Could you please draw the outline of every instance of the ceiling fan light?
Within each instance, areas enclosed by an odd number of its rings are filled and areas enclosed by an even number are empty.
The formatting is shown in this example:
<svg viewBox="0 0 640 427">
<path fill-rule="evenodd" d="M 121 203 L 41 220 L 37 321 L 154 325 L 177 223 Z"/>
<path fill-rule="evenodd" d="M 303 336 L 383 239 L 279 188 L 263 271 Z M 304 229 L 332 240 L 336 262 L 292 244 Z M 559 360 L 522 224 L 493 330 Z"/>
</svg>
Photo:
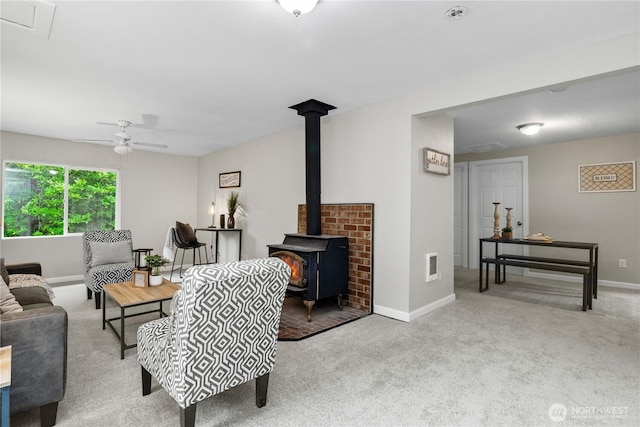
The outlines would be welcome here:
<svg viewBox="0 0 640 427">
<path fill-rule="evenodd" d="M 536 122 L 534 123 L 530 123 L 524 124 L 517 126 L 517 129 L 523 134 L 529 136 L 537 134 L 544 125 L 543 123 Z"/>
<path fill-rule="evenodd" d="M 318 0 L 277 0 L 280 4 L 283 9 L 297 17 L 302 14 L 305 14 L 313 10 L 318 2 Z"/>
<path fill-rule="evenodd" d="M 114 151 L 119 154 L 122 155 L 128 154 L 129 153 L 133 151 L 133 149 L 128 145 L 118 145 L 114 147 Z"/>
</svg>

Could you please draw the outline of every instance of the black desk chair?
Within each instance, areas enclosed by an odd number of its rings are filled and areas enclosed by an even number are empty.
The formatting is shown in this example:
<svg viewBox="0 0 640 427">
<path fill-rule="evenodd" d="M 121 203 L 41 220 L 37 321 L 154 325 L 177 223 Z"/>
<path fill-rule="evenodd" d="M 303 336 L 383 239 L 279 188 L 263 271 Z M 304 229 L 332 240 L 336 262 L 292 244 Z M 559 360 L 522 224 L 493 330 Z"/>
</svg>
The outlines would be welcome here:
<svg viewBox="0 0 640 427">
<path fill-rule="evenodd" d="M 193 265 L 196 265 L 196 249 L 198 250 L 198 254 L 199 264 L 202 264 L 201 253 L 200 249 L 204 246 L 205 252 L 205 260 L 209 259 L 208 258 L 206 243 L 198 242 L 195 238 L 195 232 L 192 239 L 188 242 L 181 238 L 175 227 L 172 228 L 173 238 L 177 249 L 181 249 L 183 250 L 180 267 L 179 277 L 182 278 L 183 277 L 182 272 L 185 253 L 188 250 L 193 250 Z M 175 263 L 177 256 L 177 250 L 171 267 L 170 282 L 174 271 L 176 271 L 175 267 Z M 191 228 L 191 234 L 193 231 Z M 191 227 L 186 224 L 186 226 Z"/>
</svg>

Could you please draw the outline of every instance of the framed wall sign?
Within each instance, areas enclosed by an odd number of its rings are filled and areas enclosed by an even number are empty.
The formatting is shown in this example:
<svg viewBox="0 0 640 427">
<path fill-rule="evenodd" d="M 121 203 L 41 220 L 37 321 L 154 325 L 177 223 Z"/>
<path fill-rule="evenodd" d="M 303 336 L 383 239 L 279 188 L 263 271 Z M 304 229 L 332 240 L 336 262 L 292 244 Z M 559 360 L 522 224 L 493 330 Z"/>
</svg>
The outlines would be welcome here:
<svg viewBox="0 0 640 427">
<path fill-rule="evenodd" d="M 423 167 L 425 172 L 426 172 L 444 175 L 450 175 L 450 155 L 430 148 L 423 148 Z"/>
<path fill-rule="evenodd" d="M 233 172 L 219 173 L 219 188 L 225 188 L 240 187 L 241 181 L 241 171 L 235 171 Z"/>
<path fill-rule="evenodd" d="M 148 285 L 148 271 L 144 270 L 133 270 L 132 273 L 132 281 L 135 287 L 147 287 Z"/>
<path fill-rule="evenodd" d="M 579 192 L 611 192 L 636 191 L 636 176 L 635 161 L 629 161 L 627 162 L 621 162 L 597 164 L 581 165 L 578 168 L 578 172 Z"/>
</svg>

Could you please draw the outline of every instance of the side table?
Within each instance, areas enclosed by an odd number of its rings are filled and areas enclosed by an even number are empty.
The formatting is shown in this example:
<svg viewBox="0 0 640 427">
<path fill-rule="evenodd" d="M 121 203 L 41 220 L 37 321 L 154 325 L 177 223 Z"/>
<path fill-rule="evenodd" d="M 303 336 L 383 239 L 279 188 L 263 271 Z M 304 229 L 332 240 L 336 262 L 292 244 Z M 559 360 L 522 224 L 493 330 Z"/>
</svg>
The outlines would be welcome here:
<svg viewBox="0 0 640 427">
<path fill-rule="evenodd" d="M 0 347 L 0 391 L 1 395 L 2 409 L 0 425 L 9 427 L 10 417 L 10 396 L 11 374 L 11 353 L 12 347 L 10 346 Z"/>
<path fill-rule="evenodd" d="M 197 234 L 198 231 L 204 231 L 212 233 L 215 233 L 215 247 L 214 263 L 218 263 L 219 259 L 219 252 L 218 248 L 219 238 L 219 233 L 231 233 L 236 232 L 238 235 L 238 261 L 242 260 L 241 259 L 242 239 L 242 229 L 238 228 L 222 228 L 209 227 L 205 228 L 195 228 L 194 231 Z M 207 258 L 207 264 L 209 261 Z"/>
</svg>

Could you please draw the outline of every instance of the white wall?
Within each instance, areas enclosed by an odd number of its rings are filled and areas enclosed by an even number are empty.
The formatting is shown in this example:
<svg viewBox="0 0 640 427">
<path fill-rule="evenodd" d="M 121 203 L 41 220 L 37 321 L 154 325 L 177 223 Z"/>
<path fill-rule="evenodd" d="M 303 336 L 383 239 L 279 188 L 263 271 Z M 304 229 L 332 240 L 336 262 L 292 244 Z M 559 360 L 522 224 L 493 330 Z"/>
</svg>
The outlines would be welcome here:
<svg viewBox="0 0 640 427">
<path fill-rule="evenodd" d="M 410 257 L 411 261 L 410 294 L 410 317 L 414 318 L 454 299 L 453 248 L 454 191 L 453 164 L 450 164 L 451 175 L 440 175 L 424 172 L 423 163 L 423 148 L 427 147 L 442 152 L 451 154 L 450 159 L 453 159 L 453 119 L 444 113 L 420 118 L 415 117 L 412 122 L 412 144 L 411 241 Z M 438 253 L 439 279 L 426 283 L 426 253 Z"/>
<path fill-rule="evenodd" d="M 304 159 L 304 135 L 301 128 L 287 131 L 275 136 L 267 137 L 210 155 L 201 157 L 198 163 L 198 219 L 199 223 L 211 222 L 207 212 L 207 207 L 214 199 L 216 207 L 216 226 L 220 226 L 217 219 L 221 213 L 227 215 L 226 201 L 231 191 L 238 192 L 241 208 L 236 215 L 236 228 L 243 228 L 242 259 L 248 259 L 267 256 L 267 244 L 282 242 L 285 233 L 293 233 L 297 231 L 297 205 L 305 202 Z M 219 173 L 241 170 L 241 188 L 218 189 Z M 221 260 L 232 259 L 236 256 L 235 241 L 223 242 L 226 235 L 220 234 L 221 247 L 220 253 Z"/>
<path fill-rule="evenodd" d="M 179 156 L 136 150 L 124 157 L 115 153 L 111 147 L 86 143 L 79 143 L 30 135 L 2 132 L 1 160 L 48 163 L 72 166 L 116 169 L 120 171 L 121 195 L 121 229 L 132 229 L 134 247 L 152 247 L 156 253 L 161 253 L 168 228 L 174 225 L 176 220 L 196 224 L 197 178 L 197 159 L 193 157 Z M 2 239 L 2 255 L 9 264 L 16 262 L 35 261 L 42 263 L 44 277 L 61 280 L 72 279 L 83 274 L 81 235 L 60 237 L 31 237 Z"/>
</svg>

